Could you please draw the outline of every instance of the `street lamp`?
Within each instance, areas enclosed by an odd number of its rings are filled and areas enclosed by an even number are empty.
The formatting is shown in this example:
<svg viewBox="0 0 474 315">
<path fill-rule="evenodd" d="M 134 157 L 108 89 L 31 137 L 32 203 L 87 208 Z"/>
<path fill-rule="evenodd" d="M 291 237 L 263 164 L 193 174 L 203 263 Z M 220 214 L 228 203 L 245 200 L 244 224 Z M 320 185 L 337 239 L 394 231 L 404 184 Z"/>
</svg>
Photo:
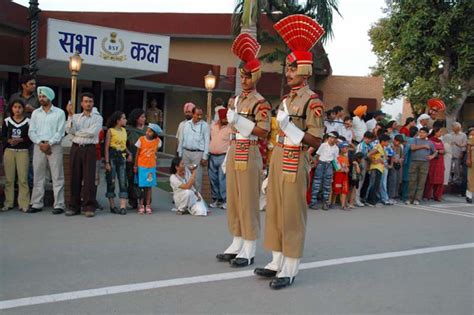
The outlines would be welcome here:
<svg viewBox="0 0 474 315">
<path fill-rule="evenodd" d="M 216 76 L 213 75 L 212 70 L 209 70 L 208 74 L 204 76 L 204 80 L 205 88 L 206 88 L 208 92 L 207 97 L 207 123 L 210 124 L 211 122 L 212 111 L 211 107 L 212 95 L 212 91 L 215 87 L 216 81 Z"/>
<path fill-rule="evenodd" d="M 75 114 L 76 103 L 77 81 L 77 76 L 81 69 L 83 59 L 80 56 L 78 50 L 74 55 L 69 58 L 70 59 L 69 64 L 69 70 L 71 73 L 71 99 L 72 109 Z"/>
</svg>

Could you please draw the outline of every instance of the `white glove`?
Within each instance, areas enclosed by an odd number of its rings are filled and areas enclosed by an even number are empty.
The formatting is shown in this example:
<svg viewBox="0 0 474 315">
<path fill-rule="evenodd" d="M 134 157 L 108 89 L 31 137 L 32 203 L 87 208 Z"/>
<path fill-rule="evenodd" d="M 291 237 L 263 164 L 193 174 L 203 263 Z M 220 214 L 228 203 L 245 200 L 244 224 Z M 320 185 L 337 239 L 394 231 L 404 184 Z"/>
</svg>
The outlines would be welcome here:
<svg viewBox="0 0 474 315">
<path fill-rule="evenodd" d="M 265 178 L 266 179 L 262 182 L 261 191 L 262 194 L 266 194 L 268 185 L 268 178 L 269 177 Z"/>
<path fill-rule="evenodd" d="M 291 141 L 293 145 L 299 145 L 301 142 L 303 138 L 305 133 L 300 129 L 292 122 L 289 122 L 282 130 L 285 134 L 286 137 Z"/>
<path fill-rule="evenodd" d="M 285 111 L 279 110 L 277 114 L 277 115 L 276 119 L 279 124 L 280 129 L 284 130 L 285 128 L 289 122 L 289 116 Z"/>
<path fill-rule="evenodd" d="M 234 126 L 239 132 L 239 133 L 245 137 L 249 137 L 251 134 L 256 124 L 250 120 L 237 114 L 235 115 L 239 117 L 238 118 L 235 123 Z"/>
<path fill-rule="evenodd" d="M 228 123 L 232 125 L 236 123 L 239 118 L 239 116 L 234 110 L 228 109 L 226 116 L 227 118 Z"/>
</svg>

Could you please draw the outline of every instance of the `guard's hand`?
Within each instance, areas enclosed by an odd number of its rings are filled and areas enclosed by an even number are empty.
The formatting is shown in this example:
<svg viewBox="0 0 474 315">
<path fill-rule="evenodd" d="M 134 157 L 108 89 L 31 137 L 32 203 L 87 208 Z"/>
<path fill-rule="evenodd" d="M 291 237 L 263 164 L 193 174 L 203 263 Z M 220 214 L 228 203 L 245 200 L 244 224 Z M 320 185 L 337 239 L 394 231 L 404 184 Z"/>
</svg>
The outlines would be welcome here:
<svg viewBox="0 0 474 315">
<path fill-rule="evenodd" d="M 284 130 L 285 128 L 289 122 L 289 115 L 285 112 L 281 110 L 279 110 L 277 114 L 277 115 L 276 119 L 279 125 L 280 129 Z"/>
<path fill-rule="evenodd" d="M 233 110 L 229 109 L 227 112 L 226 117 L 229 124 L 235 124 L 237 121 L 239 117 L 239 115 Z"/>
<path fill-rule="evenodd" d="M 111 172 L 111 167 L 110 163 L 106 163 L 105 166 L 105 168 L 107 172 Z"/>
</svg>

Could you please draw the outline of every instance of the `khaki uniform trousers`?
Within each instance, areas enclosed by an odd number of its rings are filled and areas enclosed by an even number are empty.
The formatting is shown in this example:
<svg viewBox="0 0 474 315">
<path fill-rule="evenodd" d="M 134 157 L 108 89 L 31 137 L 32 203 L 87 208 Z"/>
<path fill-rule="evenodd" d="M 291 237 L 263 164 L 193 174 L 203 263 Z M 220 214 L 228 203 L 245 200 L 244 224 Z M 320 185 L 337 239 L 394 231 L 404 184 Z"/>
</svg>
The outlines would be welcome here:
<svg viewBox="0 0 474 315">
<path fill-rule="evenodd" d="M 18 174 L 18 207 L 24 209 L 28 209 L 30 200 L 30 194 L 28 182 L 29 160 L 29 149 L 18 150 L 6 148 L 3 158 L 4 162 L 5 182 L 5 206 L 11 209 L 14 205 L 14 189 L 16 174 Z"/>
<path fill-rule="evenodd" d="M 309 176 L 310 164 L 307 152 L 301 152 L 298 165 L 297 176 L 295 182 L 285 182 L 283 175 L 283 148 L 279 146 L 275 146 L 270 165 L 268 185 L 264 247 L 275 252 L 282 252 L 284 257 L 297 258 L 302 257 L 305 238 L 307 215 L 307 208 L 306 193 L 309 182 Z"/>
<path fill-rule="evenodd" d="M 245 240 L 252 241 L 258 239 L 260 227 L 259 210 L 259 200 L 262 178 L 262 171 L 263 165 L 262 158 L 257 145 L 251 145 L 249 149 L 249 155 L 246 170 L 235 170 L 234 166 L 235 144 L 231 144 L 228 154 L 226 164 L 226 179 L 227 201 L 227 215 L 229 232 L 235 237 L 241 237 Z"/>
</svg>

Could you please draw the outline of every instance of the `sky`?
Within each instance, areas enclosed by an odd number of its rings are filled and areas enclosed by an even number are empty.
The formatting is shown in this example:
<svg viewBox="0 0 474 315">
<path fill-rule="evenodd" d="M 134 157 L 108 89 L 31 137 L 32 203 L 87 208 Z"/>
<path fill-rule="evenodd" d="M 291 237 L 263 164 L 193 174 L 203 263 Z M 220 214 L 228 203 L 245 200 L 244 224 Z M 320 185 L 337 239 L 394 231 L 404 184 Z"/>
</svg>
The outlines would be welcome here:
<svg viewBox="0 0 474 315">
<path fill-rule="evenodd" d="M 382 9 L 385 5 L 385 0 L 339 0 L 339 10 L 342 16 L 334 15 L 333 30 L 335 38 L 328 40 L 325 46 L 333 71 L 333 75 L 365 76 L 370 74 L 370 67 L 375 65 L 377 59 L 371 50 L 371 44 L 367 33 L 371 25 L 383 16 Z M 39 0 L 40 8 L 44 10 L 75 11 L 100 11 L 133 12 L 176 12 L 199 13 L 232 13 L 235 4 L 235 0 L 172 0 L 90 0 L 72 1 L 56 0 Z M 401 100 L 392 104 L 383 104 L 383 110 L 395 117 L 401 110 Z M 29 0 L 13 0 L 21 5 L 28 6 Z"/>
</svg>

